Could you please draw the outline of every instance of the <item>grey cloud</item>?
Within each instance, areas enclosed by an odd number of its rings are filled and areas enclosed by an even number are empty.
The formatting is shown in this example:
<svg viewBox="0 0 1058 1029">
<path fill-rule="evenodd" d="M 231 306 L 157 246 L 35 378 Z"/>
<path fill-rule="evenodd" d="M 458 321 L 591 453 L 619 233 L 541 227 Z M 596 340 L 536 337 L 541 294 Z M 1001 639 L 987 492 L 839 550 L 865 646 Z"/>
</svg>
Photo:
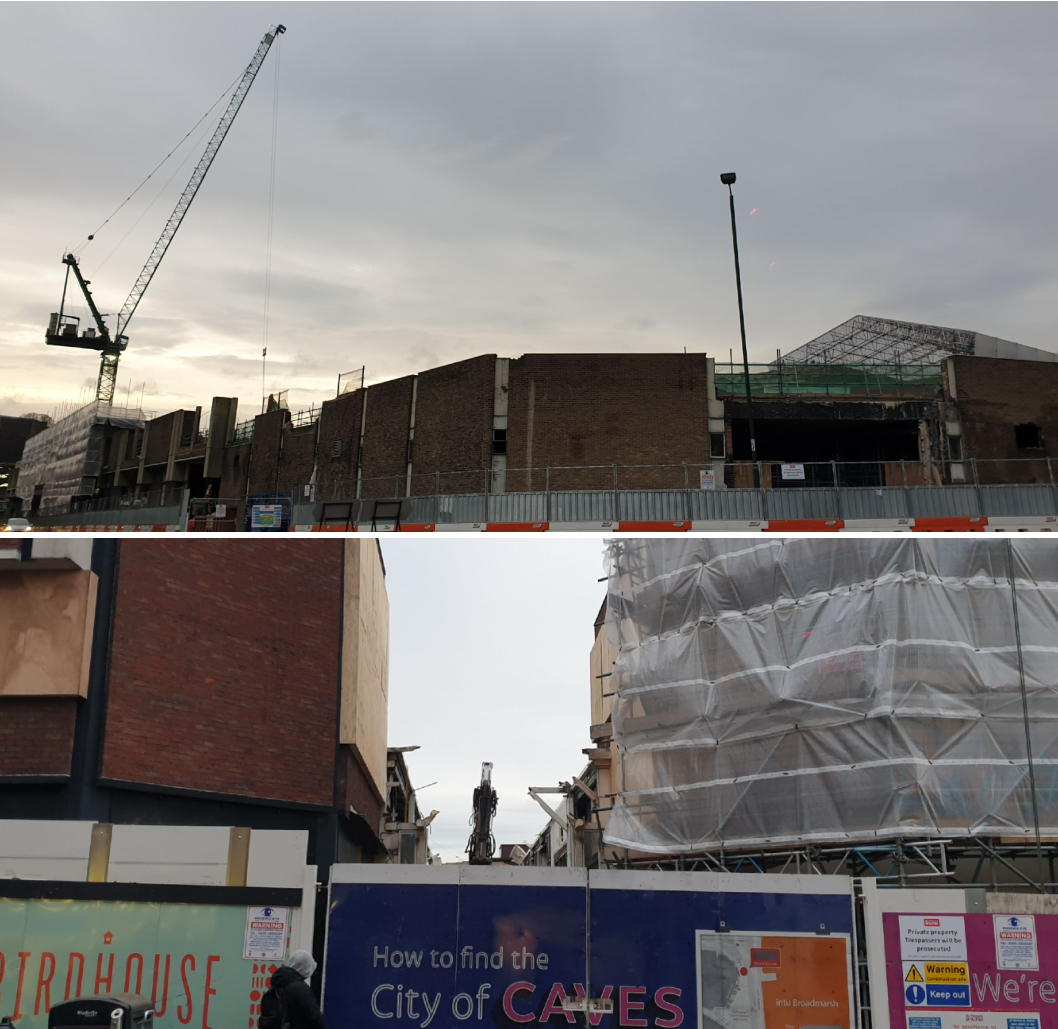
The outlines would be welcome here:
<svg viewBox="0 0 1058 1029">
<path fill-rule="evenodd" d="M 863 310 L 979 329 L 1036 346 L 1056 347 L 1052 303 L 1058 261 L 1052 169 L 1058 161 L 1054 5 L 662 4 L 303 4 L 291 9 L 278 63 L 271 54 L 131 327 L 122 376 L 155 377 L 176 393 L 239 391 L 256 405 L 261 381 L 249 356 L 262 345 L 272 86 L 281 66 L 269 357 L 308 398 L 345 367 L 363 363 L 378 378 L 485 352 L 690 347 L 725 354 L 738 340 L 727 206 L 717 172 L 734 168 L 751 352 L 766 359 Z M 0 408 L 77 391 L 93 356 L 49 354 L 39 336 L 61 290 L 61 249 L 92 231 L 243 68 L 274 10 L 254 2 L 210 5 L 191 20 L 178 4 L 8 5 L 0 47 L 2 220 L 6 254 L 0 261 L 0 340 L 26 348 L 22 357 L 0 348 Z M 97 264 L 142 210 L 136 201 L 85 252 L 85 266 L 109 311 L 125 297 L 189 171 L 189 162 L 104 268 Z M 175 360 L 182 347 L 225 352 L 231 359 L 217 388 L 203 379 L 211 365 Z M 89 76 L 50 54 L 95 51 L 123 55 Z"/>
</svg>

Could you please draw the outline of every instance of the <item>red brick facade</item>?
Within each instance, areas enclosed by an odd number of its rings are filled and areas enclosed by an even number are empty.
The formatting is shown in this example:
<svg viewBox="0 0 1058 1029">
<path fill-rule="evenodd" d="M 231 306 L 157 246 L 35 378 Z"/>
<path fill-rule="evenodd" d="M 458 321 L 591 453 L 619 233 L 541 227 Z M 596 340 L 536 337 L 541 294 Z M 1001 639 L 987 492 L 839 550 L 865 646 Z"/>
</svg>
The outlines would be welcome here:
<svg viewBox="0 0 1058 1029">
<path fill-rule="evenodd" d="M 700 354 L 533 354 L 509 361 L 507 388 L 507 491 L 572 488 L 613 488 L 613 466 L 672 464 L 669 470 L 624 470 L 620 487 L 685 488 L 688 473 L 696 481 L 697 467 L 709 460 L 707 359 Z M 493 460 L 493 420 L 496 396 L 496 355 L 488 354 L 372 386 L 324 403 L 318 424 L 316 497 L 323 500 L 355 497 L 362 408 L 366 401 L 361 490 L 362 497 L 403 496 L 407 487 L 408 441 L 414 392 L 415 428 L 411 451 L 413 495 L 483 492 Z M 255 493 L 299 491 L 310 479 L 312 465 L 289 449 L 292 430 L 286 428 L 282 446 L 278 436 L 279 414 L 257 417 L 249 491 Z M 562 471 L 571 466 L 603 466 L 593 471 Z M 531 475 L 518 470 L 530 465 L 538 470 Z"/>
<path fill-rule="evenodd" d="M 507 490 L 577 489 L 614 487 L 612 467 L 576 472 L 557 470 L 574 466 L 653 465 L 709 462 L 707 364 L 705 354 L 673 354 L 527 355 L 510 363 L 507 469 L 535 468 L 532 474 L 507 471 Z M 621 488 L 683 487 L 682 468 L 626 471 Z"/>
<path fill-rule="evenodd" d="M 1030 362 L 976 357 L 954 358 L 958 410 L 964 439 L 964 457 L 976 459 L 980 482 L 1050 482 L 1046 457 L 1058 458 L 1058 363 Z M 1018 447 L 1015 425 L 1034 424 L 1039 430 L 1039 447 Z"/>
<path fill-rule="evenodd" d="M 244 796 L 331 805 L 333 790 L 341 608 L 342 542 L 325 540 L 246 540 L 226 539 L 173 545 L 150 540 L 122 540 L 118 571 L 102 769 L 104 778 Z"/>
<path fill-rule="evenodd" d="M 0 775 L 24 776 L 65 775 L 70 774 L 77 703 L 77 697 L 1 697 L 0 702 Z"/>
</svg>

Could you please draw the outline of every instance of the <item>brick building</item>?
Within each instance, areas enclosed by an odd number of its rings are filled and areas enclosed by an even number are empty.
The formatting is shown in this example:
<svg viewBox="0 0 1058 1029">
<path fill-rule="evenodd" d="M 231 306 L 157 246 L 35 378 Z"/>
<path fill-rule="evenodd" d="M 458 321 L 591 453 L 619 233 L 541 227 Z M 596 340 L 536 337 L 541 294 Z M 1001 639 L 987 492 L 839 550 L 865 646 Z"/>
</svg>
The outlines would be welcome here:
<svg viewBox="0 0 1058 1029">
<path fill-rule="evenodd" d="M 529 354 L 513 359 L 487 354 L 343 393 L 311 410 L 294 413 L 271 402 L 267 411 L 237 425 L 237 400 L 214 397 L 208 431 L 200 428 L 201 410 L 174 412 L 129 428 L 106 427 L 98 469 L 78 487 L 97 497 L 171 489 L 232 500 L 285 493 L 300 501 L 566 490 L 688 489 L 708 480 L 717 488 L 753 486 L 743 365 L 721 365 L 705 354 Z M 956 483 L 1039 483 L 1053 481 L 1049 449 L 1055 445 L 1058 356 L 970 332 L 858 317 L 771 364 L 750 366 L 750 385 L 761 482 L 765 488 L 808 486 L 908 486 Z M 805 465 L 800 474 L 784 476 L 782 465 Z M 27 478 L 19 489 L 27 500 L 34 486 Z"/>
<path fill-rule="evenodd" d="M 248 826 L 256 829 L 309 829 L 309 862 L 326 868 L 335 860 L 370 860 L 385 852 L 379 839 L 387 793 L 388 606 L 381 552 L 376 541 L 126 540 L 48 539 L 0 543 L 0 818 L 63 818 L 127 824 Z"/>
</svg>

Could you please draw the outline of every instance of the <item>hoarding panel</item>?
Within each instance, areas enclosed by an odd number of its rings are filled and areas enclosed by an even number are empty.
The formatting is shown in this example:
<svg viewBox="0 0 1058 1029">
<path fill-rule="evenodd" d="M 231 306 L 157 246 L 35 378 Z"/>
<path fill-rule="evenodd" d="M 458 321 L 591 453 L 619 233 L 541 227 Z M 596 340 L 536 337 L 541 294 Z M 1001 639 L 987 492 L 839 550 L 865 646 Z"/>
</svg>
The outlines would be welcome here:
<svg viewBox="0 0 1058 1029">
<path fill-rule="evenodd" d="M 380 1025 L 393 1019 L 425 1029 L 443 1029 L 468 1023 L 513 1026 L 526 1019 L 525 1011 L 541 1005 L 558 982 L 572 993 L 572 980 L 582 981 L 585 967 L 585 898 L 583 889 L 566 886 L 526 886 L 396 882 L 390 883 L 332 883 L 325 975 L 325 1010 L 329 1024 L 353 1026 Z"/>
<path fill-rule="evenodd" d="M 0 898 L 0 1014 L 14 1015 L 18 1029 L 46 1029 L 48 1012 L 53 1004 L 80 995 L 133 991 L 154 1000 L 157 1029 L 182 1029 L 189 1025 L 218 1029 L 239 1029 L 256 1025 L 257 1007 L 267 978 L 278 963 L 263 964 L 242 959 L 247 912 L 246 906 Z"/>
<path fill-rule="evenodd" d="M 960 914 L 905 914 L 884 912 L 882 918 L 887 987 L 891 1029 L 1058 1029 L 1058 915 Z"/>
<path fill-rule="evenodd" d="M 798 1029 L 823 1026 L 853 1029 L 852 946 L 853 918 L 849 880 L 835 877 L 819 884 L 820 894 L 810 893 L 811 884 L 789 883 L 800 892 L 782 892 L 784 878 L 753 875 L 719 876 L 709 874 L 592 872 L 591 909 L 591 994 L 614 997 L 614 1015 L 601 1023 L 604 1029 L 637 1025 L 671 1029 L 681 1025 L 703 1029 Z M 625 875 L 636 875 L 635 890 L 615 887 Z M 629 1008 L 628 1001 L 645 1004 L 643 1010 Z M 704 889 L 690 889 L 698 878 Z M 596 876 L 607 888 L 595 888 Z"/>
<path fill-rule="evenodd" d="M 598 872 L 600 888 L 588 890 L 565 870 L 517 869 L 465 870 L 431 884 L 427 873 L 410 876 L 396 868 L 390 884 L 381 868 L 362 874 L 373 881 L 343 882 L 343 871 L 332 884 L 324 990 L 325 1012 L 330 1025 L 398 1029 L 398 1023 L 425 1029 L 491 1026 L 506 1029 L 543 1022 L 555 1026 L 690 1028 L 715 1029 L 852 1029 L 851 951 L 852 905 L 848 879 L 841 894 L 835 877 L 820 886 L 821 894 L 765 892 L 759 875 L 722 877 L 746 882 L 747 893 L 717 890 L 718 877 L 704 874 Z M 702 972 L 702 947 L 729 963 L 736 980 L 725 999 L 715 997 L 715 974 Z M 586 1012 L 567 1009 L 587 994 L 609 1002 Z M 584 973 L 590 947 L 590 978 Z M 622 880 L 635 889 L 616 888 Z"/>
</svg>

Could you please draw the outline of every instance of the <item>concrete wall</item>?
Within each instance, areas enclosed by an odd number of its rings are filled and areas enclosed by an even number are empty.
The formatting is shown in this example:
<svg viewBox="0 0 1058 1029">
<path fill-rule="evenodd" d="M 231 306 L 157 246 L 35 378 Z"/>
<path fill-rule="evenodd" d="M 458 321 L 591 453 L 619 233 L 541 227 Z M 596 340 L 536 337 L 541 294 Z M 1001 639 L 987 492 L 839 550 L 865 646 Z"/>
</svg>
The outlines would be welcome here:
<svg viewBox="0 0 1058 1029">
<path fill-rule="evenodd" d="M 375 539 L 349 539 L 346 543 L 344 606 L 344 643 L 342 657 L 341 743 L 348 745 L 369 776 L 369 780 L 380 800 L 385 797 L 388 711 L 389 604 L 379 546 Z"/>
<path fill-rule="evenodd" d="M 86 696 L 97 583 L 96 576 L 88 570 L 31 570 L 0 572 L 0 696 Z"/>
</svg>

